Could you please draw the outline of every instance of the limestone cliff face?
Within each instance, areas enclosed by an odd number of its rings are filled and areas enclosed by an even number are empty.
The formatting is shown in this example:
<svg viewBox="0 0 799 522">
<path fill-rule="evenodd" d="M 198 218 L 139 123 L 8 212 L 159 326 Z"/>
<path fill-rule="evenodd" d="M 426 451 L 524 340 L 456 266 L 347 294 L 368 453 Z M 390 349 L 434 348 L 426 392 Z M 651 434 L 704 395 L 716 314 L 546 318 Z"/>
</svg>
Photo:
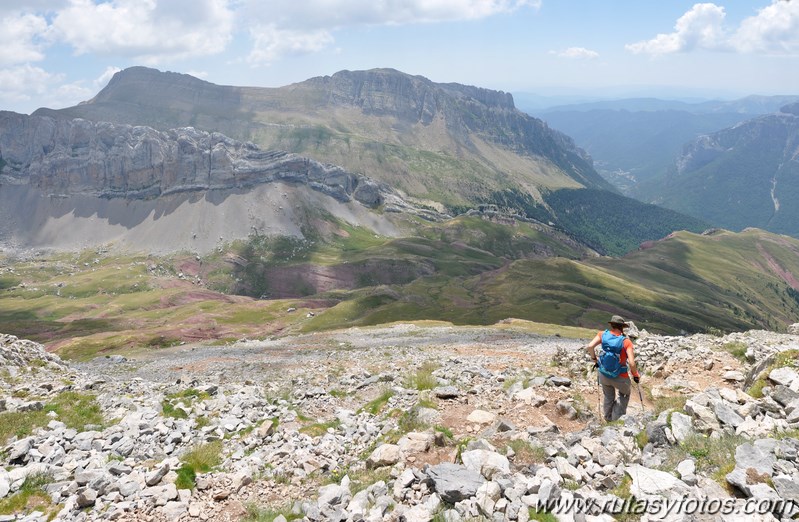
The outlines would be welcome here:
<svg viewBox="0 0 799 522">
<path fill-rule="evenodd" d="M 78 119 L 60 119 L 0 112 L 0 184 L 28 185 L 51 195 L 85 195 L 109 198 L 148 199 L 179 192 L 225 189 L 240 189 L 276 181 L 300 183 L 344 202 L 354 199 L 368 206 L 376 206 L 382 202 L 381 192 L 390 190 L 367 178 L 346 171 L 339 167 L 322 163 L 294 154 L 278 151 L 264 151 L 252 144 L 233 140 L 221 134 L 199 131 L 191 127 L 161 131 L 149 127 L 122 125 Z"/>
<path fill-rule="evenodd" d="M 474 143 L 480 139 L 499 150 L 522 156 L 515 164 L 526 161 L 538 162 L 545 171 L 555 164 L 561 186 L 578 184 L 584 187 L 615 190 L 594 171 L 591 158 L 567 136 L 550 128 L 542 121 L 516 109 L 510 93 L 452 83 L 439 83 L 391 69 L 375 69 L 363 71 L 344 71 L 278 88 L 220 86 L 183 74 L 163 72 L 142 67 L 133 67 L 119 72 L 103 90 L 86 103 L 60 110 L 40 109 L 33 114 L 150 126 L 162 130 L 187 126 L 208 131 L 218 131 L 235 139 L 250 140 L 265 144 L 278 140 L 270 131 L 289 134 L 301 127 L 326 127 L 332 135 L 346 135 L 358 141 L 371 140 L 378 148 L 385 143 L 403 146 L 407 145 L 491 166 L 497 159 L 481 150 Z M 340 154 L 335 146 L 310 148 L 288 142 L 285 148 L 361 172 L 398 186 L 385 170 L 376 169 L 367 151 Z M 337 108 L 356 108 L 365 118 L 351 128 L 337 119 Z M 434 171 L 421 171 L 416 166 L 403 169 L 403 177 L 415 179 L 423 187 L 426 179 L 441 174 Z M 441 134 L 421 145 L 414 141 L 420 126 L 440 127 Z M 488 186 L 496 185 L 491 177 L 506 178 L 509 168 L 505 167 L 494 173 L 489 167 L 485 175 Z M 392 136 L 364 134 L 364 129 L 383 126 L 391 128 Z M 455 143 L 456 151 L 439 149 L 439 143 Z M 522 186 L 536 185 L 535 181 L 520 179 Z M 412 195 L 428 197 L 423 190 Z"/>
</svg>

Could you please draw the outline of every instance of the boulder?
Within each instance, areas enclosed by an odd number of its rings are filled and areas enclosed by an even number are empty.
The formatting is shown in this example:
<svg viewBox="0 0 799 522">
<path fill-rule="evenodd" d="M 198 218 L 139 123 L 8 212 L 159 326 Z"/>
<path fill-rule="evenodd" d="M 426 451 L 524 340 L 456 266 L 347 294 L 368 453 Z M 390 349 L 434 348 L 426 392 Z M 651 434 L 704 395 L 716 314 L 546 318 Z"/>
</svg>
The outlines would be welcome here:
<svg viewBox="0 0 799 522">
<path fill-rule="evenodd" d="M 674 496 L 682 496 L 687 495 L 690 491 L 690 487 L 684 482 L 673 475 L 663 471 L 652 469 L 636 464 L 626 467 L 625 471 L 632 478 L 632 483 L 630 491 L 632 495 L 639 499 L 651 495 L 656 495 L 670 498 Z"/>
<path fill-rule="evenodd" d="M 401 451 L 399 446 L 394 444 L 383 444 L 377 447 L 367 459 L 366 462 L 367 467 L 374 468 L 393 465 L 400 461 L 402 457 Z"/>
<path fill-rule="evenodd" d="M 457 387 L 450 385 L 444 386 L 437 387 L 432 390 L 432 394 L 437 398 L 442 399 L 453 399 L 459 397 L 461 394 L 460 390 Z"/>
<path fill-rule="evenodd" d="M 799 374 L 793 368 L 787 367 L 774 368 L 769 374 L 768 377 L 774 383 L 790 387 L 795 380 L 799 378 Z"/>
<path fill-rule="evenodd" d="M 474 410 L 468 415 L 466 421 L 477 424 L 489 424 L 493 423 L 496 419 L 496 414 L 486 411 L 478 409 Z"/>
<path fill-rule="evenodd" d="M 485 477 L 489 479 L 498 473 L 510 473 L 510 465 L 508 459 L 504 456 L 496 452 L 480 449 L 476 450 L 466 451 L 461 454 L 463 465 L 468 469 L 476 471 L 480 473 Z"/>
<path fill-rule="evenodd" d="M 433 444 L 434 440 L 434 434 L 427 432 L 410 432 L 400 439 L 397 444 L 403 453 L 416 453 L 427 452 Z"/>
<path fill-rule="evenodd" d="M 761 439 L 753 443 L 744 443 L 736 448 L 735 457 L 736 467 L 746 470 L 751 468 L 762 474 L 766 474 L 770 477 L 774 472 L 774 466 L 776 459 L 772 451 L 762 445 L 757 443 L 766 439 Z"/>
<path fill-rule="evenodd" d="M 441 497 L 443 501 L 453 504 L 474 496 L 485 480 L 479 472 L 454 463 L 442 463 L 437 465 L 429 467 L 426 471 L 427 475 L 433 483 L 433 488 Z"/>
<path fill-rule="evenodd" d="M 671 423 L 671 431 L 677 441 L 682 442 L 694 433 L 691 417 L 679 412 L 672 412 L 670 417 Z"/>
<path fill-rule="evenodd" d="M 727 401 L 717 401 L 714 408 L 716 416 L 721 423 L 734 427 L 738 426 L 744 422 L 744 418 L 737 414 Z"/>
</svg>

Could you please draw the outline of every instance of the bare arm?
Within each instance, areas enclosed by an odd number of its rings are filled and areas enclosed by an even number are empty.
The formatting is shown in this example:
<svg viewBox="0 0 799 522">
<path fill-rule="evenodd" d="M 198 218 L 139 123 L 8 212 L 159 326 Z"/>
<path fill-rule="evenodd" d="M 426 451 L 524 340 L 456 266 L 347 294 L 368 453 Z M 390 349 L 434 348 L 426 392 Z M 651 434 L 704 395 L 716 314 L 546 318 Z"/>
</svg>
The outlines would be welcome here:
<svg viewBox="0 0 799 522">
<path fill-rule="evenodd" d="M 597 360 L 597 356 L 595 350 L 596 347 L 601 344 L 601 335 L 598 333 L 593 340 L 586 345 L 587 352 L 593 361 L 596 362 Z"/>
<path fill-rule="evenodd" d="M 626 349 L 627 357 L 626 361 L 629 369 L 633 377 L 640 377 L 638 372 L 637 367 L 634 356 L 634 351 L 631 343 Z"/>
</svg>

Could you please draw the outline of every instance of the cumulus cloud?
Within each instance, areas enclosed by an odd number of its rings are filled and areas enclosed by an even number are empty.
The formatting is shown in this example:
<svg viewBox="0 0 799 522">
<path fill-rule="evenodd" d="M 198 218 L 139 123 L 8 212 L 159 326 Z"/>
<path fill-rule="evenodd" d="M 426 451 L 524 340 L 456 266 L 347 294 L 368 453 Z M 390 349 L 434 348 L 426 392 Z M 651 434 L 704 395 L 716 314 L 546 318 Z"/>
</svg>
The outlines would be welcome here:
<svg viewBox="0 0 799 522">
<path fill-rule="evenodd" d="M 89 98 L 93 95 L 93 91 L 85 86 L 80 82 L 64 83 L 65 78 L 63 74 L 54 74 L 30 64 L 26 64 L 0 69 L 0 104 L 10 103 L 27 110 L 32 110 L 41 106 L 54 107 L 62 107 L 74 105 Z"/>
<path fill-rule="evenodd" d="M 44 41 L 48 31 L 48 25 L 46 19 L 42 16 L 32 14 L 14 13 L 7 15 L 0 20 L 0 25 L 4 28 L 0 32 L 0 65 L 9 65 L 41 60 L 45 57 L 43 51 Z"/>
<path fill-rule="evenodd" d="M 114 75 L 122 70 L 121 68 L 114 66 L 108 66 L 105 70 L 99 77 L 94 80 L 93 85 L 95 90 L 99 90 L 105 87 Z"/>
<path fill-rule="evenodd" d="M 634 53 L 664 54 L 689 51 L 699 48 L 716 50 L 725 47 L 725 41 L 723 24 L 726 14 L 724 8 L 711 3 L 694 4 L 692 9 L 679 18 L 674 28 L 675 32 L 659 34 L 653 39 L 627 45 L 626 49 Z"/>
<path fill-rule="evenodd" d="M 754 52 L 780 54 L 794 54 L 799 53 L 799 2 L 792 0 L 775 0 L 772 4 L 760 10 L 757 15 L 746 19 L 742 22 L 732 39 L 733 46 L 744 52 Z"/>
<path fill-rule="evenodd" d="M 177 59 L 213 54 L 222 52 L 232 37 L 234 25 L 234 13 L 227 0 L 114 0 L 97 4 L 92 0 L 70 0 L 69 6 L 57 12 L 52 24 L 53 31 L 58 39 L 72 46 L 77 53 L 118 54 L 133 57 L 151 64 Z"/>
<path fill-rule="evenodd" d="M 626 49 L 634 53 L 642 53 L 658 55 L 698 50 L 748 52 L 783 54 L 791 54 L 799 52 L 799 2 L 792 0 L 773 0 L 771 4 L 761 10 L 754 16 L 744 19 L 738 28 L 728 27 L 725 23 L 726 15 L 724 7 L 711 3 L 696 4 L 677 21 L 674 32 L 658 34 L 655 38 L 627 45 Z"/>
<path fill-rule="evenodd" d="M 524 7 L 540 8 L 541 0 L 389 0 L 377 2 L 373 0 L 308 0 L 300 2 L 293 0 L 273 0 L 268 10 L 263 9 L 263 3 L 258 0 L 247 0 L 243 7 L 244 19 L 255 21 L 249 30 L 254 47 L 247 59 L 251 63 L 269 63 L 285 55 L 309 53 L 319 51 L 334 43 L 333 33 L 337 30 L 349 27 L 428 23 L 479 19 L 502 13 L 509 13 Z"/>
<path fill-rule="evenodd" d="M 253 47 L 246 60 L 252 64 L 268 64 L 282 56 L 304 54 L 319 51 L 333 43 L 334 39 L 328 31 L 323 30 L 309 31 L 285 30 L 277 28 L 274 24 L 263 26 L 255 26 L 251 31 Z"/>
<path fill-rule="evenodd" d="M 29 100 L 34 96 L 40 96 L 53 86 L 62 80 L 61 76 L 49 73 L 43 69 L 27 64 L 1 69 L 0 70 L 0 99 L 8 100 L 16 102 Z"/>
<path fill-rule="evenodd" d="M 559 57 L 573 59 L 595 59 L 600 56 L 598 52 L 586 48 L 580 47 L 571 47 L 561 51 L 550 51 L 550 53 Z"/>
<path fill-rule="evenodd" d="M 264 9 L 262 0 L 246 0 L 245 10 L 248 18 L 260 19 L 262 23 L 273 23 L 284 29 L 320 29 L 331 30 L 337 28 L 370 25 L 392 25 L 476 19 L 514 11 L 522 7 L 540 7 L 541 0 L 386 0 L 382 1 L 366 0 L 271 0 L 269 9 Z"/>
</svg>

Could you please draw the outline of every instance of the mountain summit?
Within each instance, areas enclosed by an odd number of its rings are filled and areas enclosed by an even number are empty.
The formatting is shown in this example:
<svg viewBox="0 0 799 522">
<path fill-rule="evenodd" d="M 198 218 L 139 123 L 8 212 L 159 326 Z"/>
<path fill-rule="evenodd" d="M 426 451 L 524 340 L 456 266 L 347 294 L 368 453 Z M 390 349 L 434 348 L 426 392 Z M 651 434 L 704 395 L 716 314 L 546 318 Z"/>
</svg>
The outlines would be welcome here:
<svg viewBox="0 0 799 522">
<path fill-rule="evenodd" d="M 615 191 L 593 168 L 590 157 L 569 138 L 515 108 L 511 94 L 452 83 L 442 84 L 391 69 L 345 71 L 278 88 L 220 86 L 186 75 L 133 66 L 116 74 L 105 88 L 92 99 L 77 106 L 59 110 L 40 109 L 35 114 L 150 126 L 162 130 L 188 126 L 253 142 L 265 149 L 279 149 L 299 153 L 384 181 L 413 197 L 448 206 L 469 206 L 486 200 L 495 192 L 514 188 L 541 200 L 541 192 L 567 188 L 591 188 Z"/>
</svg>

